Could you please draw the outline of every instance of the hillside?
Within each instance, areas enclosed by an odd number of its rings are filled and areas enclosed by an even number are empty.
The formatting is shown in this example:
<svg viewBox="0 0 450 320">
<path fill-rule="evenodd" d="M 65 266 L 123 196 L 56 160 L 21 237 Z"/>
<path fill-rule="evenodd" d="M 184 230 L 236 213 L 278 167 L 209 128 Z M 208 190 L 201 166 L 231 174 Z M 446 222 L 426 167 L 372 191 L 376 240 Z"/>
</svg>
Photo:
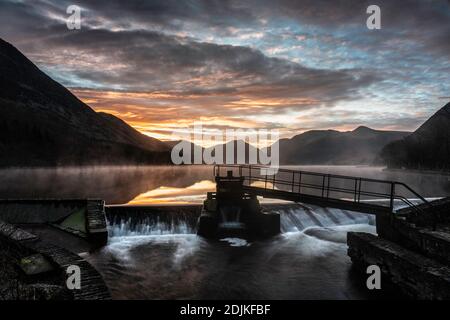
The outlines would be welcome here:
<svg viewBox="0 0 450 320">
<path fill-rule="evenodd" d="M 403 139 L 390 143 L 382 150 L 381 155 L 382 158 L 390 168 L 426 169 L 433 170 L 450 170 L 450 104 L 449 102 L 432 116 L 413 133 Z"/>
<path fill-rule="evenodd" d="M 0 39 L 0 106 L 2 114 L 0 121 L 0 166 L 34 166 L 106 164 L 167 163 L 170 159 L 167 145 L 160 141 L 141 134 L 121 120 L 111 115 L 96 112 L 77 98 L 68 90 L 45 74 L 13 46 Z"/>
<path fill-rule="evenodd" d="M 280 164 L 317 164 L 328 165 L 373 164 L 379 162 L 378 154 L 385 145 L 391 142 L 402 138 L 409 134 L 408 132 L 375 130 L 361 126 L 352 131 L 343 132 L 332 130 L 312 130 L 295 136 L 289 139 L 282 139 L 279 141 L 280 159 Z"/>
</svg>

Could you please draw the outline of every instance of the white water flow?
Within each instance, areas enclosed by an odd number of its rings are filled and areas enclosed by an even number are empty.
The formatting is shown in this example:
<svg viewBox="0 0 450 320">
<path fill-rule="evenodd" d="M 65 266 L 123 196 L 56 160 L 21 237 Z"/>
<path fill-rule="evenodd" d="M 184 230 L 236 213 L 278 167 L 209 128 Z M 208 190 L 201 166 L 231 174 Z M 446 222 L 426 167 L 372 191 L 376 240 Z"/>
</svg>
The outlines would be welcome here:
<svg viewBox="0 0 450 320">
<path fill-rule="evenodd" d="M 243 228 L 244 226 L 241 222 L 240 218 L 241 214 L 241 208 L 236 206 L 230 206 L 232 207 L 228 207 L 220 208 L 220 210 L 221 220 L 219 224 L 220 227 L 229 228 Z"/>
<path fill-rule="evenodd" d="M 122 237 L 145 236 L 149 236 L 181 234 L 196 234 L 195 226 L 190 226 L 187 221 L 170 219 L 168 220 L 161 220 L 158 216 L 156 220 L 148 218 L 138 219 L 128 218 L 110 223 L 108 227 L 108 233 L 110 238 Z"/>
<path fill-rule="evenodd" d="M 279 205 L 269 210 L 280 214 L 281 233 L 304 232 L 311 233 L 310 229 L 319 230 L 321 229 L 326 230 L 333 227 L 340 226 L 361 225 L 374 226 L 375 222 L 375 216 L 362 213 L 345 210 L 321 207 L 312 205 L 296 204 L 290 205 Z M 166 243 L 171 236 L 178 236 L 171 238 L 178 239 L 184 235 L 195 235 L 196 231 L 196 225 L 185 220 L 169 218 L 170 219 L 150 218 L 146 217 L 141 219 L 132 218 L 120 219 L 110 223 L 108 228 L 110 243 L 116 243 L 119 241 L 126 241 L 130 247 L 135 239 L 137 245 L 141 245 L 146 238 L 156 241 L 159 236 L 165 236 L 162 241 Z M 229 212 L 221 212 L 223 224 L 231 226 L 240 225 L 239 219 L 241 212 L 238 210 L 232 210 Z M 240 243 L 248 244 L 235 239 L 228 241 L 231 245 L 236 246 Z"/>
<path fill-rule="evenodd" d="M 208 241 L 196 235 L 194 223 L 183 221 L 175 216 L 171 219 L 145 218 L 139 221 L 128 220 L 117 220 L 109 226 L 110 236 L 108 245 L 98 252 L 90 254 L 87 258 L 102 274 L 110 289 L 114 298 L 133 299 L 246 299 L 328 299 L 362 298 L 363 293 L 349 280 L 350 260 L 347 255 L 346 235 L 348 231 L 375 232 L 374 216 L 350 211 L 298 204 L 269 206 L 265 209 L 281 213 L 281 234 L 269 239 L 251 242 L 238 238 L 225 238 L 220 241 Z"/>
<path fill-rule="evenodd" d="M 300 204 L 278 204 L 265 207 L 267 211 L 278 212 L 281 216 L 281 234 L 265 240 L 253 241 L 237 238 L 225 238 L 218 241 L 210 241 L 196 235 L 194 219 L 184 220 L 178 216 L 151 217 L 140 219 L 117 219 L 109 225 L 110 236 L 108 245 L 101 250 L 90 254 L 87 258 L 102 274 L 114 298 L 125 299 L 351 299 L 368 298 L 364 287 L 360 287 L 350 274 L 351 262 L 347 255 L 346 237 L 348 231 L 375 232 L 375 216 L 351 211 Z"/>
</svg>

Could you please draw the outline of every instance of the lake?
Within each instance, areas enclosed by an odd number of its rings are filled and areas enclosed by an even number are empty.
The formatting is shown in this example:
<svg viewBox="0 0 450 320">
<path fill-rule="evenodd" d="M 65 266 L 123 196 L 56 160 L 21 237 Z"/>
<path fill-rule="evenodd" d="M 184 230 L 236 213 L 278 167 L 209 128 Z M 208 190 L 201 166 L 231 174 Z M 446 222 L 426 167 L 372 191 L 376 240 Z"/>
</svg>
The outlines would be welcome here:
<svg viewBox="0 0 450 320">
<path fill-rule="evenodd" d="M 90 167 L 58 168 L 4 169 L 0 170 L 0 198 L 97 198 L 104 199 L 107 204 L 146 204 L 150 205 L 173 204 L 202 203 L 206 193 L 215 189 L 212 166 L 138 166 L 136 167 Z M 358 166 L 289 166 L 301 170 L 338 174 L 399 181 L 404 182 L 425 197 L 440 197 L 450 195 L 450 176 L 404 172 L 385 171 L 380 167 Z"/>
<path fill-rule="evenodd" d="M 271 205 L 266 207 L 281 214 L 282 233 L 270 239 L 250 242 L 244 239 L 226 238 L 214 242 L 196 236 L 195 227 L 182 220 L 171 223 L 170 227 L 153 219 L 151 223 L 144 219 L 133 223 L 123 220 L 109 221 L 109 240 L 107 246 L 95 252 L 80 254 L 99 270 L 115 299 L 388 299 L 403 298 L 390 284 L 382 279 L 382 290 L 374 292 L 365 289 L 365 278 L 354 271 L 347 253 L 346 235 L 348 231 L 376 232 L 374 216 L 351 211 L 300 204 Z M 0 198 L 102 198 L 107 204 L 158 205 L 201 204 L 207 192 L 215 189 L 212 166 L 152 166 L 148 167 L 104 167 L 41 169 L 16 169 L 0 170 Z M 448 176 L 402 172 L 385 171 L 379 167 L 331 166 L 297 166 L 302 170 L 393 180 L 404 182 L 424 196 L 429 198 L 450 196 L 450 180 Z"/>
</svg>

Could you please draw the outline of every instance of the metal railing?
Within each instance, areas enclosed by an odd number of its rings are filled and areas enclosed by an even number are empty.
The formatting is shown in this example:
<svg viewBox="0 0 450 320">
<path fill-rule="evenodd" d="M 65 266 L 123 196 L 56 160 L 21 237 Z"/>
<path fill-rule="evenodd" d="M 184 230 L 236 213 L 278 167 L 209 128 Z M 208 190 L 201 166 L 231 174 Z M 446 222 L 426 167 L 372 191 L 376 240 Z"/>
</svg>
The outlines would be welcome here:
<svg viewBox="0 0 450 320">
<path fill-rule="evenodd" d="M 399 201 L 418 212 L 423 211 L 410 199 L 414 198 L 421 203 L 428 204 L 428 201 L 407 185 L 401 182 L 349 176 L 279 168 L 276 174 L 272 175 L 268 174 L 270 168 L 259 165 L 214 165 L 214 176 L 221 176 L 231 170 L 235 176 L 244 177 L 244 186 L 256 189 L 283 191 L 290 194 L 320 197 L 324 199 L 333 199 L 350 201 L 356 203 L 372 201 L 378 201 L 377 205 L 383 206 L 387 203 L 391 212 L 394 212 L 394 201 Z"/>
</svg>

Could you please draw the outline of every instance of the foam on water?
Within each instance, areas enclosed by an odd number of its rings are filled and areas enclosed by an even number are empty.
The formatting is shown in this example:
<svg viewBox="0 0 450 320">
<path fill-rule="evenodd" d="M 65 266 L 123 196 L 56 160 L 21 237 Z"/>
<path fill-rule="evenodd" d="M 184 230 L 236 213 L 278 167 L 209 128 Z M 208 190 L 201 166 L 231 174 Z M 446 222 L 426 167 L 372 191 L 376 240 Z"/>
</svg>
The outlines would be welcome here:
<svg viewBox="0 0 450 320">
<path fill-rule="evenodd" d="M 220 239 L 220 241 L 227 242 L 230 246 L 235 247 L 241 247 L 250 246 L 250 245 L 247 241 L 247 240 L 239 238 L 222 238 L 224 239 Z"/>
<path fill-rule="evenodd" d="M 110 238 L 107 246 L 103 250 L 109 253 L 117 259 L 128 265 L 134 265 L 140 258 L 133 255 L 133 250 L 139 247 L 149 247 L 157 245 L 168 245 L 176 247 L 173 253 L 173 261 L 174 265 L 178 265 L 187 257 L 194 254 L 203 240 L 195 235 L 189 234 L 167 234 L 163 235 L 149 235 L 127 236 L 119 236 Z"/>
<path fill-rule="evenodd" d="M 143 218 L 138 220 L 131 218 L 126 219 L 120 219 L 110 223 L 108 227 L 108 234 L 109 236 L 108 245 L 103 249 L 112 255 L 117 259 L 126 264 L 131 265 L 135 264 L 138 257 L 133 257 L 133 250 L 139 247 L 159 245 L 167 245 L 177 247 L 173 253 L 173 261 L 174 265 L 180 264 L 184 258 L 194 253 L 202 239 L 196 236 L 195 230 L 185 221 L 178 219 L 171 219 L 167 220 Z"/>
</svg>

